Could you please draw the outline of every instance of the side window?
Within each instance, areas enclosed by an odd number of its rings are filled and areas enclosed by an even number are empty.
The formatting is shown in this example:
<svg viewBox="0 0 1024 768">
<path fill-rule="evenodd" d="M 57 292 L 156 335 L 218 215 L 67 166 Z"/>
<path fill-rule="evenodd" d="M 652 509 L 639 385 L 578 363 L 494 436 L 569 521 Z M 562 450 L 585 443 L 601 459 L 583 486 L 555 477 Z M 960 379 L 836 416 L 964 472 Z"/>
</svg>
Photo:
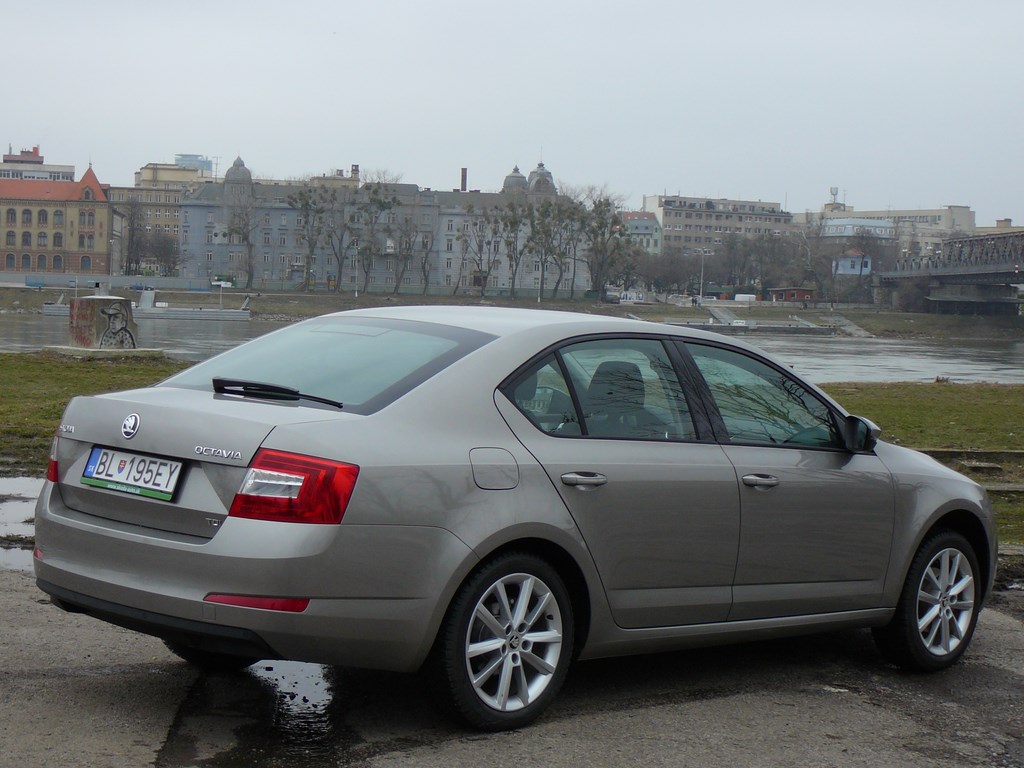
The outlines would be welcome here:
<svg viewBox="0 0 1024 768">
<path fill-rule="evenodd" d="M 687 401 L 676 373 L 661 342 L 656 340 L 623 338 L 588 341 L 566 346 L 560 352 L 583 410 L 585 434 L 592 437 L 670 440 L 691 440 L 697 437 Z"/>
<path fill-rule="evenodd" d="M 690 343 L 687 347 L 711 391 L 732 443 L 804 446 L 838 448 L 842 443 L 829 408 L 801 384 L 769 365 L 735 351 Z"/>
<path fill-rule="evenodd" d="M 539 429 L 550 434 L 565 435 L 580 435 L 581 431 L 576 412 L 564 377 L 553 355 L 549 355 L 515 380 L 505 392 L 519 408 Z"/>
</svg>

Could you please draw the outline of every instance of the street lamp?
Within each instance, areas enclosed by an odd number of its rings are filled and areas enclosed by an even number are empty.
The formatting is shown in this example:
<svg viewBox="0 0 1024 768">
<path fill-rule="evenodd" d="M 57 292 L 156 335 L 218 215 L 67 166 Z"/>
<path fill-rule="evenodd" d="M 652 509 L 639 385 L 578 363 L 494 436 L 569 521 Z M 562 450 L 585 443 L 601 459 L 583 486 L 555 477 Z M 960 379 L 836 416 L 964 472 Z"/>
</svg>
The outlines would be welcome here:
<svg viewBox="0 0 1024 768">
<path fill-rule="evenodd" d="M 704 273 L 704 250 L 702 247 L 701 252 L 701 258 L 700 281 L 699 287 L 698 306 L 701 307 L 703 302 Z"/>
</svg>

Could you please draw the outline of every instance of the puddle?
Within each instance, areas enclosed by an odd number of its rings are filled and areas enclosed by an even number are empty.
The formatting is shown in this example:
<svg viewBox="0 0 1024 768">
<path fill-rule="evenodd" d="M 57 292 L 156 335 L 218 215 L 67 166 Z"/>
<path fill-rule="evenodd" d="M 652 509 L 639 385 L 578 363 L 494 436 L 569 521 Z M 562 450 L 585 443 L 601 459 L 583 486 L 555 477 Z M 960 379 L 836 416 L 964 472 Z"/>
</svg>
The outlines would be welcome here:
<svg viewBox="0 0 1024 768">
<path fill-rule="evenodd" d="M 201 674 L 182 703 L 165 742 L 155 761 L 156 768 L 172 768 L 198 764 L 233 768 L 254 765 L 286 765 L 292 768 L 310 768 L 327 764 L 336 765 L 353 737 L 340 721 L 334 699 L 333 668 L 315 664 L 274 660 L 260 662 L 242 673 L 226 675 Z"/>
<path fill-rule="evenodd" d="M 44 482 L 42 478 L 20 477 L 16 478 L 0 478 L 0 568 L 30 571 L 32 567 L 32 554 L 28 544 L 34 535 L 33 519 L 36 500 Z M 25 540 L 25 547 L 19 544 L 20 540 Z"/>
</svg>

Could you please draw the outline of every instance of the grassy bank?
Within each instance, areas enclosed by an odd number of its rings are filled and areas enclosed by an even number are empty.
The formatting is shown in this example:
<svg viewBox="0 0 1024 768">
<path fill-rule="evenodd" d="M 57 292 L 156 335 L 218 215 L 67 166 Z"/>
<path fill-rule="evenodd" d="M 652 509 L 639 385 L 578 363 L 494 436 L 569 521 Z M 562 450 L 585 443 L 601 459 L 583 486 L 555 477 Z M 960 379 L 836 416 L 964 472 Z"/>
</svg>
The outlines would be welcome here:
<svg viewBox="0 0 1024 768">
<path fill-rule="evenodd" d="M 189 365 L 163 358 L 127 360 L 77 360 L 45 353 L 3 355 L 0 360 L 0 392 L 4 393 L 0 407 L 0 476 L 39 476 L 44 474 L 53 435 L 67 402 L 75 395 L 96 394 L 152 384 Z"/>
</svg>

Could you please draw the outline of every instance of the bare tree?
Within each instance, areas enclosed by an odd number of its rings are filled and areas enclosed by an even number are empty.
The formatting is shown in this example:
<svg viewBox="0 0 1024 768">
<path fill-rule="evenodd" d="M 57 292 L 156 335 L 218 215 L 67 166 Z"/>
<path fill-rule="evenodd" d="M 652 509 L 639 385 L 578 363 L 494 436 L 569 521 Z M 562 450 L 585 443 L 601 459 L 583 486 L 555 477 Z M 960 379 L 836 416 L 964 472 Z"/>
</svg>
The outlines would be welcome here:
<svg viewBox="0 0 1024 768">
<path fill-rule="evenodd" d="M 623 223 L 619 211 L 619 200 L 605 190 L 592 188 L 586 192 L 588 207 L 583 233 L 586 249 L 585 257 L 589 267 L 592 290 L 602 293 L 607 285 L 609 278 L 619 268 L 619 264 L 626 256 L 628 242 L 624 235 Z"/>
<path fill-rule="evenodd" d="M 349 223 L 353 236 L 353 246 L 356 250 L 357 261 L 363 272 L 363 293 L 368 289 L 371 271 L 375 262 L 387 251 L 387 243 L 394 231 L 394 222 L 393 209 L 400 204 L 387 182 L 368 182 L 360 188 Z"/>
<path fill-rule="evenodd" d="M 514 298 L 516 293 L 519 269 L 529 247 L 529 241 L 527 231 L 531 207 L 522 193 L 517 192 L 508 194 L 506 201 L 495 209 L 499 227 L 499 235 L 505 250 L 505 256 L 508 261 L 511 279 L 510 288 L 510 296 Z"/>
<path fill-rule="evenodd" d="M 354 195 L 353 191 L 348 189 L 330 190 L 330 199 L 325 213 L 323 237 L 331 257 L 337 264 L 337 280 L 334 285 L 333 289 L 336 293 L 340 287 L 345 260 L 351 247 L 354 236 L 351 224 L 351 212 Z"/>
<path fill-rule="evenodd" d="M 124 258 L 123 263 L 124 275 L 136 275 L 141 273 L 142 260 L 149 248 L 148 237 L 145 231 L 144 212 L 142 205 L 134 194 L 129 193 L 129 199 L 123 204 L 115 206 L 123 217 L 122 237 Z"/>
<path fill-rule="evenodd" d="M 432 254 L 435 237 L 435 232 L 433 228 L 428 229 L 426 228 L 420 232 L 419 237 L 420 242 L 419 249 L 419 265 L 422 278 L 422 292 L 424 296 L 428 292 L 430 268 L 433 261 Z"/>
<path fill-rule="evenodd" d="M 160 275 L 176 277 L 180 262 L 180 248 L 177 239 L 167 232 L 155 232 L 150 239 L 150 252 L 157 264 Z"/>
<path fill-rule="evenodd" d="M 469 217 L 464 230 L 457 238 L 465 258 L 473 267 L 473 284 L 479 288 L 481 298 L 485 296 L 492 272 L 500 262 L 501 225 L 498 217 L 493 210 L 485 208 L 477 211 L 472 204 L 467 207 L 466 212 Z"/>
<path fill-rule="evenodd" d="M 287 198 L 288 204 L 298 212 L 299 241 L 305 246 L 306 252 L 303 268 L 303 290 L 308 292 L 310 285 L 310 275 L 317 254 L 324 242 L 327 232 L 329 213 L 334 208 L 334 198 L 333 191 L 315 183 L 307 182 L 300 190 Z"/>
</svg>

